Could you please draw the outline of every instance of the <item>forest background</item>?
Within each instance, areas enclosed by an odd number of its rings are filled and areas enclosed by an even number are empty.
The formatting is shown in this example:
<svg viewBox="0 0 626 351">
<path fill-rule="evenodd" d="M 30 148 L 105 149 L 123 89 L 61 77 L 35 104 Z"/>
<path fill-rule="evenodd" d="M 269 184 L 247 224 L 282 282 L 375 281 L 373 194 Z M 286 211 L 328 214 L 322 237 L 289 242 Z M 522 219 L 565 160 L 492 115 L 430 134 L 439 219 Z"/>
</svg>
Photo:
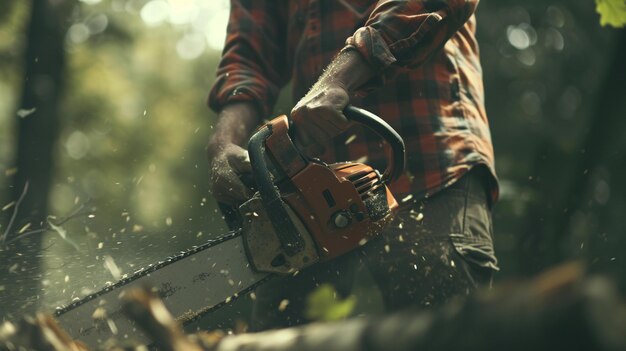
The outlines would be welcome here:
<svg viewBox="0 0 626 351">
<path fill-rule="evenodd" d="M 208 165 L 204 149 L 216 117 L 207 107 L 206 101 L 224 41 L 229 8 L 227 0 L 10 0 L 0 2 L 0 210 L 0 315 L 10 319 L 35 309 L 51 309 L 168 255 L 214 238 L 227 230 L 208 190 Z M 626 9 L 622 0 L 599 0 L 605 12 L 601 23 L 595 1 L 484 0 L 478 9 L 478 31 L 489 114 L 502 197 L 494 209 L 495 243 L 501 269 L 495 281 L 532 275 L 556 264 L 573 259 L 585 261 L 591 270 L 611 275 L 626 290 L 626 238 L 624 216 L 626 212 L 626 141 L 621 131 L 626 130 L 626 32 L 603 24 L 624 25 L 625 19 L 616 14 Z M 380 310 L 380 300 L 366 273 L 361 273 L 356 290 L 357 313 Z M 243 299 L 222 315 L 244 319 L 250 300 Z M 288 86 L 281 96 L 274 115 L 288 112 L 292 104 Z"/>
</svg>

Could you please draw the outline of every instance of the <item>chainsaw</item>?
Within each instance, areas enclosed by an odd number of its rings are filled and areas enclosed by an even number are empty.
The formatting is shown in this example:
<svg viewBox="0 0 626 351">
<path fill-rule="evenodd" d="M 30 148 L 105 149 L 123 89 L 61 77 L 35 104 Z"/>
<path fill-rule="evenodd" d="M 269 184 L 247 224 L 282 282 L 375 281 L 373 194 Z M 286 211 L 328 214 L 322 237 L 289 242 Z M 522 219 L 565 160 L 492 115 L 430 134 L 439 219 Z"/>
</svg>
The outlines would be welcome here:
<svg viewBox="0 0 626 351">
<path fill-rule="evenodd" d="M 153 286 L 168 309 L 182 325 L 188 324 L 251 291 L 276 275 L 291 274 L 317 263 L 331 260 L 353 250 L 379 235 L 397 211 L 399 205 L 386 185 L 402 173 L 405 165 L 405 147 L 402 138 L 384 120 L 369 112 L 349 105 L 343 112 L 348 120 L 364 125 L 386 140 L 388 161 L 386 170 L 382 173 L 363 163 L 341 162 L 330 164 L 305 156 L 293 142 L 294 128 L 284 114 L 270 121 L 258 129 L 249 140 L 248 149 L 256 191 L 254 195 L 230 214 L 236 229 L 221 237 L 141 269 L 115 283 L 56 310 L 55 314 L 61 325 L 72 337 L 91 346 L 97 346 L 112 337 L 123 338 L 145 344 L 153 343 L 122 313 L 120 299 L 126 289 L 141 286 Z"/>
</svg>

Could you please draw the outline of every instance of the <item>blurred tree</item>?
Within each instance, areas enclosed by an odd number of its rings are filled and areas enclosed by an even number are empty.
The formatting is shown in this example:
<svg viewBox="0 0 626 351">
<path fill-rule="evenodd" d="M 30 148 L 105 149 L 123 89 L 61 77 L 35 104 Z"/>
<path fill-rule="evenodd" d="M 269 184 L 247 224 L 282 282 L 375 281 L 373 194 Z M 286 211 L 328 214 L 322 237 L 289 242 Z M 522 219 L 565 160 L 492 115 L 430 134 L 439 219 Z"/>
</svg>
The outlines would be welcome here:
<svg viewBox="0 0 626 351">
<path fill-rule="evenodd" d="M 16 223 L 23 225 L 30 221 L 34 225 L 38 225 L 45 219 L 53 162 L 53 145 L 59 132 L 59 111 L 60 99 L 63 88 L 63 76 L 65 68 L 65 58 L 64 41 L 69 13 L 72 0 L 32 0 L 30 24 L 28 28 L 26 52 L 24 56 L 25 68 L 20 108 L 17 112 L 18 122 L 18 142 L 16 163 L 17 173 L 13 187 L 15 198 L 19 197 L 26 183 L 29 182 L 29 192 L 22 203 Z"/>
<path fill-rule="evenodd" d="M 13 251 L 26 256 L 0 269 L 0 312 L 18 309 L 26 298 L 37 294 L 23 285 L 33 276 L 22 273 L 42 255 L 44 273 L 41 296 L 52 307 L 100 286 L 112 278 L 101 262 L 104 255 L 113 256 L 122 271 L 127 272 L 212 237 L 226 230 L 206 188 L 207 163 L 203 149 L 215 118 L 203 103 L 214 76 L 228 15 L 228 0 L 80 0 L 54 0 L 0 1 L 0 125 L 0 208 L 16 199 L 29 176 L 32 184 L 12 231 L 13 235 L 29 222 L 34 229 L 47 212 L 64 215 L 89 197 L 98 210 L 93 217 L 67 222 L 64 228 L 81 250 L 60 241 L 56 232 L 44 234 L 44 246 L 59 243 L 44 251 L 38 239 Z M 579 1 L 503 0 L 480 3 L 478 26 L 488 106 L 502 187 L 501 198 L 494 211 L 497 248 L 502 269 L 497 279 L 535 272 L 565 258 L 587 255 L 599 267 L 617 269 L 623 244 L 622 215 L 626 210 L 626 190 L 619 180 L 626 178 L 620 120 L 626 100 L 607 97 L 621 92 L 611 91 L 608 79 L 618 81 L 624 70 L 607 74 L 618 40 L 607 27 L 601 27 L 594 0 Z M 287 113 L 293 103 L 287 87 L 274 113 Z M 2 214 L 0 236 L 4 231 L 13 208 L 9 206 Z M 21 161 L 18 174 L 13 175 L 18 135 Z M 52 178 L 51 193 L 34 188 L 36 184 L 48 184 Z M 33 17 L 37 6 L 40 19 L 27 21 L 29 10 Z M 6 296 L 11 288 L 22 297 L 15 299 Z M 596 0 L 613 4 L 624 0 Z M 368 285 L 363 295 L 373 295 Z M 19 80 L 23 66 L 25 80 Z M 22 50 L 30 55 L 22 59 Z"/>
<path fill-rule="evenodd" d="M 17 171 L 13 184 L 14 199 L 19 199 L 27 188 L 19 207 L 15 207 L 15 218 L 5 230 L 3 240 L 10 240 L 13 235 L 30 227 L 37 227 L 45 223 L 53 166 L 53 146 L 57 138 L 59 129 L 59 108 L 63 85 L 63 75 L 65 67 L 65 57 L 64 42 L 68 19 L 74 0 L 32 0 L 30 12 L 30 20 L 27 30 L 27 42 L 24 57 L 24 78 L 20 105 L 15 115 L 17 119 L 17 153 L 15 164 Z M 2 253 L 0 264 L 0 274 L 7 275 L 15 274 L 19 283 L 7 288 L 7 292 L 17 297 L 28 296 L 35 296 L 41 275 L 40 264 L 41 236 L 31 236 L 12 245 Z"/>
<path fill-rule="evenodd" d="M 626 187 L 624 183 L 626 176 L 626 159 L 623 153 L 626 148 L 623 132 L 626 127 L 624 119 L 626 108 L 626 64 L 626 28 L 615 32 L 615 45 L 603 85 L 598 91 L 598 97 L 595 110 L 589 124 L 586 136 L 581 145 L 582 154 L 577 160 L 572 174 L 574 178 L 571 184 L 566 201 L 567 208 L 590 213 L 597 217 L 597 225 L 594 232 L 588 234 L 590 238 L 589 260 L 594 270 L 609 273 L 618 280 L 622 290 L 626 292 L 626 266 L 621 262 L 626 242 L 624 235 L 624 214 L 626 210 Z M 561 236 L 576 230 L 577 223 L 568 215 L 563 215 L 558 222 L 562 228 L 556 232 Z M 562 240 L 556 236 L 555 241 Z"/>
<path fill-rule="evenodd" d="M 617 43 L 610 30 L 601 27 L 592 1 L 575 2 L 567 1 L 529 1 L 522 4 L 516 1 L 483 4 L 479 13 L 479 40 L 481 44 L 487 101 L 497 158 L 497 165 L 502 187 L 501 200 L 495 208 L 496 245 L 502 265 L 502 275 L 532 274 L 567 258 L 582 257 L 588 253 L 588 241 L 600 230 L 595 225 L 598 217 L 572 208 L 567 199 L 578 177 L 576 166 L 583 153 L 587 129 L 597 118 L 596 102 L 605 84 L 614 47 Z"/>
<path fill-rule="evenodd" d="M 10 1 L 0 2 L 0 22 L 2 22 L 7 21 L 11 14 L 14 6 L 15 2 Z"/>
<path fill-rule="evenodd" d="M 542 141 L 534 155 L 531 181 L 538 191 L 534 200 L 527 210 L 525 230 L 520 237 L 520 258 L 525 264 L 524 273 L 535 273 L 577 255 L 576 251 L 583 251 L 585 243 L 595 245 L 595 251 L 584 251 L 589 257 L 590 262 L 599 260 L 608 261 L 608 245 L 600 252 L 597 244 L 607 241 L 605 233 L 610 231 L 610 214 L 605 211 L 593 213 L 591 204 L 604 206 L 608 200 L 608 189 L 598 189 L 607 195 L 593 193 L 598 185 L 608 187 L 607 176 L 616 179 L 615 175 L 622 172 L 623 165 L 606 159 L 620 136 L 613 131 L 623 130 L 623 106 L 621 97 L 626 96 L 626 69 L 624 65 L 626 58 L 626 37 L 623 30 L 615 31 L 603 28 L 602 35 L 609 38 L 601 69 L 596 71 L 597 83 L 582 82 L 592 91 L 590 100 L 594 102 L 585 114 L 585 124 L 580 126 L 580 135 L 571 146 L 566 148 L 551 133 Z M 581 71 L 573 77 L 584 77 Z M 585 52 L 584 58 L 589 59 L 591 55 Z M 612 204 L 607 209 L 614 209 L 617 204 Z"/>
</svg>

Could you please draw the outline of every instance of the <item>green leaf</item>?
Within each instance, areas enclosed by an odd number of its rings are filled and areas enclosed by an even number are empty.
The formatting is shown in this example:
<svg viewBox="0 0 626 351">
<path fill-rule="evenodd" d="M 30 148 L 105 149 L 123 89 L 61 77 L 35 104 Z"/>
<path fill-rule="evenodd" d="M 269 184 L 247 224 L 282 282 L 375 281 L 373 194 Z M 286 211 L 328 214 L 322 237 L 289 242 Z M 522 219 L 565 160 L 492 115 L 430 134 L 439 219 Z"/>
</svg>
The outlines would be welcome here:
<svg viewBox="0 0 626 351">
<path fill-rule="evenodd" d="M 602 26 L 610 25 L 616 28 L 620 28 L 626 26 L 626 0 L 596 0 L 596 10 L 600 15 L 600 22 Z"/>
<path fill-rule="evenodd" d="M 306 317 L 313 320 L 330 321 L 342 319 L 350 315 L 354 309 L 356 302 L 356 298 L 352 296 L 342 300 L 337 297 L 337 293 L 333 286 L 329 284 L 322 284 L 308 296 L 307 299 Z"/>
</svg>

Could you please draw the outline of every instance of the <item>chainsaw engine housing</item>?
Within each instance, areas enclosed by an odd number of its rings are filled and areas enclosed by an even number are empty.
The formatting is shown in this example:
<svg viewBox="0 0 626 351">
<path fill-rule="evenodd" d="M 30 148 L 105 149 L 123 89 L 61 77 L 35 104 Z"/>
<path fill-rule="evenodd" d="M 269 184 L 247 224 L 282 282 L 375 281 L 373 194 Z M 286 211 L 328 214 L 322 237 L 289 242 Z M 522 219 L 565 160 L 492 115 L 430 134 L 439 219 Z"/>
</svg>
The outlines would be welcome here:
<svg viewBox="0 0 626 351">
<path fill-rule="evenodd" d="M 250 262 L 256 270 L 265 272 L 288 273 L 305 267 L 319 261 L 327 261 L 350 251 L 379 235 L 387 223 L 392 219 L 399 205 L 385 184 L 400 173 L 404 165 L 404 144 L 395 131 L 380 119 L 371 122 L 375 116 L 365 111 L 350 107 L 348 118 L 366 121 L 368 126 L 385 138 L 391 147 L 388 169 L 383 175 L 368 165 L 360 163 L 343 162 L 328 164 L 307 158 L 300 153 L 290 137 L 288 120 L 286 116 L 277 117 L 259 129 L 251 139 L 248 150 L 250 154 L 254 177 L 259 191 L 253 198 L 240 206 L 239 211 L 243 218 L 244 241 Z"/>
</svg>

